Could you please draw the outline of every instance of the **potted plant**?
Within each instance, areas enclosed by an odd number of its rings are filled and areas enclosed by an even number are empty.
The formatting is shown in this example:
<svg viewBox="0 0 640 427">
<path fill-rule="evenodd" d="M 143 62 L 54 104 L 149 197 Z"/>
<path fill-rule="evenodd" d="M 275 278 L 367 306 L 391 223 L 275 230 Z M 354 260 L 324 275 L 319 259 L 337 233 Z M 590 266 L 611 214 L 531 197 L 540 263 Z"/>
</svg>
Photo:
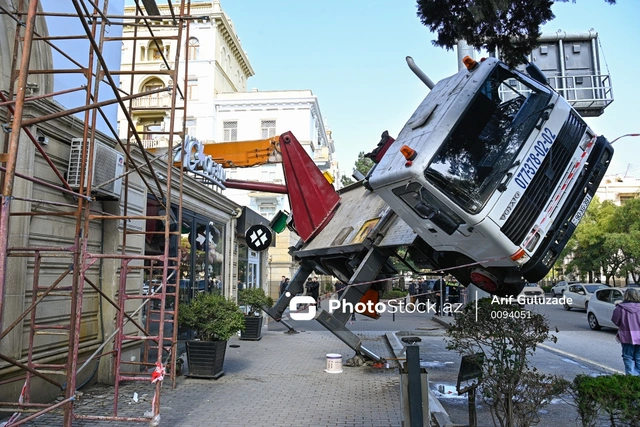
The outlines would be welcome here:
<svg viewBox="0 0 640 427">
<path fill-rule="evenodd" d="M 223 365 L 227 342 L 231 336 L 244 329 L 244 316 L 236 303 L 219 294 L 202 293 L 197 295 L 188 303 L 182 303 L 179 307 L 179 325 L 190 329 L 194 331 L 195 340 L 186 341 L 188 376 L 217 379 L 224 374 Z"/>
<path fill-rule="evenodd" d="M 250 288 L 239 291 L 238 296 L 238 301 L 239 305 L 244 306 L 246 313 L 244 319 L 245 329 L 241 332 L 240 340 L 259 340 L 262 338 L 261 333 L 263 321 L 262 310 L 263 307 L 273 305 L 273 299 L 266 295 L 265 291 L 261 288 Z"/>
</svg>

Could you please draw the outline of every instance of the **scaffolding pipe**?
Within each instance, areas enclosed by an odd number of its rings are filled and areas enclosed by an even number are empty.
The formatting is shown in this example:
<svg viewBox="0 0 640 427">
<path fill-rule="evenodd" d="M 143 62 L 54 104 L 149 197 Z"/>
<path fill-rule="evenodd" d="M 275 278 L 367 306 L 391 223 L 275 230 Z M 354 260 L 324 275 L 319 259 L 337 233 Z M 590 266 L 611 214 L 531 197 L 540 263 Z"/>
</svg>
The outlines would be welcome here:
<svg viewBox="0 0 640 427">
<path fill-rule="evenodd" d="M 31 54 L 32 40 L 38 4 L 38 0 L 30 0 L 22 51 L 16 98 L 16 110 L 14 114 L 6 162 L 6 171 L 2 188 L 2 195 L 0 201 L 0 236 L 8 236 L 10 207 L 15 177 L 21 126 L 29 66 Z M 7 271 L 7 256 L 8 238 L 0 239 L 0 331 L 2 331 L 2 322 Z"/>
</svg>

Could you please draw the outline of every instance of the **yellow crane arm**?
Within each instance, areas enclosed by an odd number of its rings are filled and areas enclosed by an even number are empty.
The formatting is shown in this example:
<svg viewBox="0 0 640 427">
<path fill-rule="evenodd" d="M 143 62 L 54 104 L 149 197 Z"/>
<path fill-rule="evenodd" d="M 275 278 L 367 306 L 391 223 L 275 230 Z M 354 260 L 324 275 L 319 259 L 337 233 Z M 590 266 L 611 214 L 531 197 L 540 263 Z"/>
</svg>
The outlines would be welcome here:
<svg viewBox="0 0 640 427">
<path fill-rule="evenodd" d="M 213 160 L 224 168 L 245 167 L 250 167 L 270 163 L 282 163 L 282 158 L 279 143 L 279 135 L 274 137 L 258 140 L 238 141 L 214 143 L 203 143 L 203 155 L 210 156 Z M 147 150 L 152 153 L 159 153 L 160 149 L 155 148 Z M 179 167 L 179 162 L 175 162 L 174 166 Z"/>
<path fill-rule="evenodd" d="M 260 140 L 240 141 L 227 142 L 204 144 L 204 154 L 210 156 L 217 163 L 221 165 L 225 168 L 240 167 L 248 167 L 260 165 L 268 163 L 281 163 L 282 159 L 279 144 L 279 135 L 269 138 Z"/>
</svg>

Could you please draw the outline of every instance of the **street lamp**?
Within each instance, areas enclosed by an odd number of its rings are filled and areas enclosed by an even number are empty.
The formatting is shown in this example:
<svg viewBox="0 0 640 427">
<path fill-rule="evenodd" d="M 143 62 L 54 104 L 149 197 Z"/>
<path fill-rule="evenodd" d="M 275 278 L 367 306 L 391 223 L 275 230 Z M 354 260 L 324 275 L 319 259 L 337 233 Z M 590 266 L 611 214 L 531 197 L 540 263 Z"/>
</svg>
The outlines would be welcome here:
<svg viewBox="0 0 640 427">
<path fill-rule="evenodd" d="M 640 136 L 640 133 L 633 133 L 629 134 L 626 134 L 618 137 L 611 141 L 609 142 L 612 144 L 616 141 L 622 138 L 627 137 L 631 137 Z"/>
</svg>

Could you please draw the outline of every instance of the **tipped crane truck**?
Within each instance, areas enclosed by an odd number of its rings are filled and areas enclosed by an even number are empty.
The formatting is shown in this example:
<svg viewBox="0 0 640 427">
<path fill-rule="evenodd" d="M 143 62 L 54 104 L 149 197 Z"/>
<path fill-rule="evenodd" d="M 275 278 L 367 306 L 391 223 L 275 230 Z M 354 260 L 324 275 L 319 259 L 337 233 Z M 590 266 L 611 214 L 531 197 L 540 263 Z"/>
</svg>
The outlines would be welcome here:
<svg viewBox="0 0 640 427">
<path fill-rule="evenodd" d="M 583 216 L 611 161 L 614 150 L 605 137 L 596 134 L 566 100 L 550 87 L 538 69 L 528 67 L 528 74 L 513 70 L 493 57 L 477 62 L 466 56 L 462 71 L 434 84 L 408 57 L 409 66 L 431 90 L 394 140 L 385 132 L 378 146 L 368 155 L 376 163 L 364 180 L 335 192 L 291 133 L 285 133 L 265 148 L 269 155 L 277 154 L 284 167 L 287 193 L 291 201 L 292 215 L 288 225 L 302 237 L 291 253 L 300 265 L 287 290 L 267 313 L 279 322 L 295 296 L 303 292 L 305 280 L 313 273 L 333 276 L 348 285 L 340 300 L 351 304 L 377 302 L 379 284 L 396 276 L 393 258 L 418 272 L 426 269 L 454 276 L 464 287 L 473 284 L 493 295 L 503 296 L 518 295 L 526 282 L 538 282 L 552 267 Z M 378 360 L 377 356 L 362 346 L 359 338 L 345 326 L 351 314 L 339 310 L 331 313 L 322 309 L 314 318 L 359 353 Z M 226 181 L 227 187 L 260 190 L 254 182 L 248 188 L 240 182 Z M 224 162 L 224 156 L 211 153 L 214 159 Z M 375 318 L 378 314 L 369 310 L 365 314 Z M 271 185 L 263 190 L 278 191 Z"/>
</svg>

